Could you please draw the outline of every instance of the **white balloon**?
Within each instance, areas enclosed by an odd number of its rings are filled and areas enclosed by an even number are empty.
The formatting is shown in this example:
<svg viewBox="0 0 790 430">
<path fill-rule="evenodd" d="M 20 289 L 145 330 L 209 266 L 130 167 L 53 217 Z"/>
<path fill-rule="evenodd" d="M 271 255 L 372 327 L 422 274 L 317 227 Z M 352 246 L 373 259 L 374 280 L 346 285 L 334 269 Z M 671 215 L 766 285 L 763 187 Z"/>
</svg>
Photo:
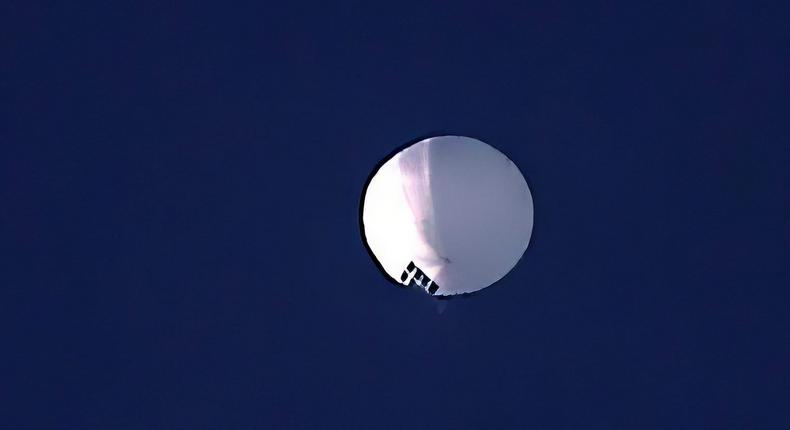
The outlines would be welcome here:
<svg viewBox="0 0 790 430">
<path fill-rule="evenodd" d="M 364 239 L 374 257 L 389 277 L 404 285 L 416 284 L 432 294 L 444 296 L 474 292 L 489 286 L 503 277 L 516 265 L 528 246 L 533 226 L 533 203 L 529 188 L 519 169 L 508 157 L 487 144 L 475 139 L 459 136 L 441 136 L 423 140 L 405 148 L 386 161 L 374 174 L 364 192 L 362 203 L 362 223 Z"/>
</svg>

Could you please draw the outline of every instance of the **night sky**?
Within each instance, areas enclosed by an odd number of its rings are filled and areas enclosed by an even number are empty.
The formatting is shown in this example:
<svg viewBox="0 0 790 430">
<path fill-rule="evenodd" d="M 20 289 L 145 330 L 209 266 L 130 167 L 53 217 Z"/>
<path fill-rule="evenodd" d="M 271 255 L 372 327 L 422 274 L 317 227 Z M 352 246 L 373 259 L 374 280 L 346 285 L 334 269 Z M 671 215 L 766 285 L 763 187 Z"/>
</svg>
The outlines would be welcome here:
<svg viewBox="0 0 790 430">
<path fill-rule="evenodd" d="M 249 2 L 72 2 L 2 1 L 0 18 L 0 429 L 704 429 L 790 429 L 790 25 L 790 4 L 743 2 L 483 2 Z M 443 134 L 469 135 L 491 144 L 516 162 L 532 188 L 536 222 L 530 246 L 518 266 L 502 281 L 470 297 L 450 300 L 441 314 L 434 298 L 390 284 L 368 255 L 359 231 L 359 200 L 370 171 L 394 149 L 417 138 Z"/>
</svg>

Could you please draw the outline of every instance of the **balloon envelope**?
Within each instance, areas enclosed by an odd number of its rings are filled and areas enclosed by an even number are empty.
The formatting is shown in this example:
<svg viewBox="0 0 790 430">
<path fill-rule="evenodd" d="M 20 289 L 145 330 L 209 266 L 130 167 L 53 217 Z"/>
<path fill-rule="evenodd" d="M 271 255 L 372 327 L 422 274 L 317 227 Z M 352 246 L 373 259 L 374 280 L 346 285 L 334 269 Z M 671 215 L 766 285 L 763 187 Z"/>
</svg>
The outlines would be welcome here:
<svg viewBox="0 0 790 430">
<path fill-rule="evenodd" d="M 502 278 L 515 266 L 528 246 L 533 226 L 533 204 L 529 187 L 516 165 L 502 153 L 487 144 L 475 139 L 459 136 L 441 136 L 423 140 L 405 148 L 388 159 L 374 174 L 364 192 L 362 203 L 362 219 L 363 237 L 371 253 L 389 277 L 404 285 L 415 284 L 436 295 L 449 295 L 469 293 L 485 288 Z"/>
</svg>

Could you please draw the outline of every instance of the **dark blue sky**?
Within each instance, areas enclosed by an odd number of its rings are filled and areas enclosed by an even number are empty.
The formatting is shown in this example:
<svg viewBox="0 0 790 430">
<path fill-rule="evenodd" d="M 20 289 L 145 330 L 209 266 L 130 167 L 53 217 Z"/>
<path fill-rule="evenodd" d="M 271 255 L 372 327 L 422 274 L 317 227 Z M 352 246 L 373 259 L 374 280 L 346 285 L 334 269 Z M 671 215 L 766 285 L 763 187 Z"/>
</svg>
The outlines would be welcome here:
<svg viewBox="0 0 790 430">
<path fill-rule="evenodd" d="M 0 310 L 1 336 L 0 427 L 12 429 L 299 429 L 303 428 L 762 429 L 789 428 L 790 296 L 790 110 L 788 6 L 721 1 L 676 5 L 639 2 L 538 2 L 467 2 L 266 4 L 118 3 L 45 4 L 33 1 L 3 2 L 0 32 Z M 532 243 L 521 263 L 501 283 L 470 298 L 452 301 L 441 316 L 429 297 L 396 288 L 385 280 L 362 246 L 357 218 L 360 193 L 370 170 L 393 149 L 417 137 L 441 133 L 467 134 L 492 144 L 517 163 L 532 187 L 536 214 Z"/>
</svg>

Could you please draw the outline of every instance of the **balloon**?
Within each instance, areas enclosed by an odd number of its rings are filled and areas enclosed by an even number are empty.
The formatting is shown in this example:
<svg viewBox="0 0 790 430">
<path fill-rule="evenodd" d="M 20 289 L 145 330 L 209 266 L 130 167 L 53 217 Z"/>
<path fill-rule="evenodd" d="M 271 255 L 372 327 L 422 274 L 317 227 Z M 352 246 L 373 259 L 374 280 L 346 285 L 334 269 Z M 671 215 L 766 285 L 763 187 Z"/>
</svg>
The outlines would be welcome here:
<svg viewBox="0 0 790 430">
<path fill-rule="evenodd" d="M 403 286 L 416 285 L 433 295 L 446 296 L 475 292 L 491 285 L 506 275 L 518 262 L 528 246 L 533 226 L 533 204 L 529 186 L 518 168 L 508 157 L 489 145 L 473 138 L 458 136 L 440 136 L 422 140 L 403 149 L 386 160 L 372 176 L 363 193 L 361 212 L 363 238 L 370 253 L 389 278 Z"/>
</svg>

